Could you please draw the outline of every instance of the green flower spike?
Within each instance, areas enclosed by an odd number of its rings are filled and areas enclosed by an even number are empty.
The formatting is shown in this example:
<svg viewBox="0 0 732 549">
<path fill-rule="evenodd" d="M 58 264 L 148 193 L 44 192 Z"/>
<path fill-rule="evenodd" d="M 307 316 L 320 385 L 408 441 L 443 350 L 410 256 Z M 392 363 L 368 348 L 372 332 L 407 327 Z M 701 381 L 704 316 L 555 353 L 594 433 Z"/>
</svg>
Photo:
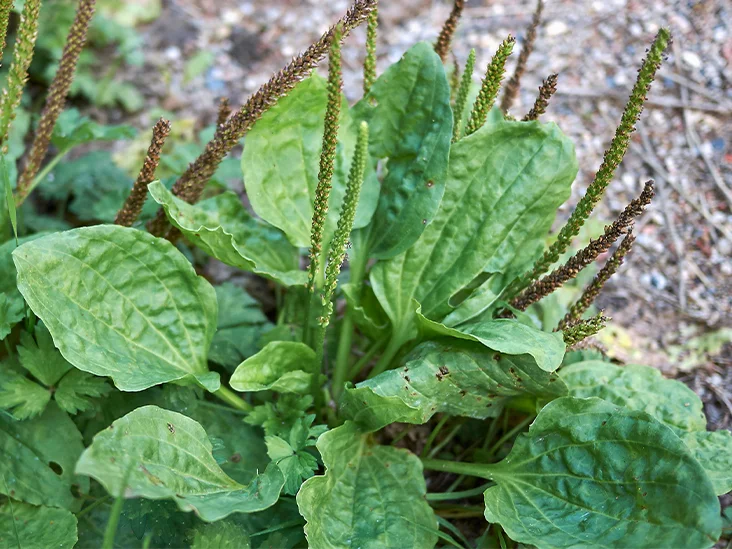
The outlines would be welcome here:
<svg viewBox="0 0 732 549">
<path fill-rule="evenodd" d="M 466 64 L 465 69 L 462 76 L 455 103 L 454 114 L 453 137 L 451 142 L 455 142 L 461 137 L 462 116 L 466 106 L 472 80 L 476 57 L 475 49 L 471 49 Z"/>
<path fill-rule="evenodd" d="M 368 16 L 366 34 L 366 56 L 364 60 L 364 80 L 363 85 L 364 95 L 368 94 L 372 86 L 376 79 L 376 48 L 378 17 L 378 8 L 375 6 Z"/>
</svg>

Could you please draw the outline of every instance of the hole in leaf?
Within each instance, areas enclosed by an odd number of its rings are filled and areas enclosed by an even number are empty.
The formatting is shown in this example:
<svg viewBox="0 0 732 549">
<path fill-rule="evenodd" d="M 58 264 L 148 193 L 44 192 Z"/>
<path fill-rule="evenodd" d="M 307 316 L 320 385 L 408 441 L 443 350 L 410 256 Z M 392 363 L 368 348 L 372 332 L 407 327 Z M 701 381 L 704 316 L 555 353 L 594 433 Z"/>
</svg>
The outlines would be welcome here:
<svg viewBox="0 0 732 549">
<path fill-rule="evenodd" d="M 60 476 L 63 474 L 63 469 L 59 463 L 52 461 L 50 463 L 49 461 L 49 466 L 54 473 Z"/>
</svg>

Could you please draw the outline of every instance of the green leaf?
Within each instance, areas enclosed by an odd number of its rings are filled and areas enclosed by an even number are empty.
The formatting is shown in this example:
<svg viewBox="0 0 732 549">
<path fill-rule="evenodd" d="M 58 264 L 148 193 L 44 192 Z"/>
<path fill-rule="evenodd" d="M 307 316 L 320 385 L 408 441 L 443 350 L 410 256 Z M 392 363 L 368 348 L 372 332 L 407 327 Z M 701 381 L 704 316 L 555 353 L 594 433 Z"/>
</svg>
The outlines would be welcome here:
<svg viewBox="0 0 732 549">
<path fill-rule="evenodd" d="M 279 392 L 298 393 L 307 393 L 310 389 L 312 376 L 316 369 L 316 356 L 314 351 L 308 346 L 300 342 L 277 341 L 269 343 L 258 353 L 242 362 L 237 368 L 230 379 L 230 386 L 240 392 L 270 390 Z"/>
<path fill-rule="evenodd" d="M 8 294 L 0 293 L 0 340 L 3 340 L 11 331 L 14 325 L 21 321 L 25 316 L 24 306 L 22 298 L 18 299 L 13 296 L 9 296 Z"/>
<path fill-rule="evenodd" d="M 259 349 L 259 342 L 262 335 L 274 327 L 260 309 L 260 304 L 242 288 L 228 282 L 214 288 L 216 293 L 219 306 L 217 328 L 209 352 L 209 360 L 232 370 L 246 358 L 256 353 Z"/>
<path fill-rule="evenodd" d="M 423 549 L 434 547 L 437 541 L 437 523 L 434 513 L 425 500 L 426 487 L 419 459 L 407 450 L 369 444 L 367 435 L 360 433 L 354 423 L 348 422 L 342 426 L 321 435 L 317 445 L 326 467 L 326 474 L 309 479 L 302 486 L 297 496 L 300 512 L 307 522 L 305 529 L 309 546 L 317 549 L 359 547 L 364 549 L 413 547 Z"/>
<path fill-rule="evenodd" d="M 219 522 L 199 525 L 193 532 L 193 542 L 190 549 L 250 549 L 251 545 L 250 540 L 245 529 L 230 521 L 225 520 Z"/>
<path fill-rule="evenodd" d="M 552 123 L 547 124 L 503 121 L 485 127 L 452 145 L 445 193 L 435 218 L 415 244 L 403 254 L 375 265 L 370 276 L 375 293 L 394 326 L 396 341 L 404 342 L 413 336 L 414 299 L 421 304 L 425 317 L 439 321 L 452 311 L 451 298 L 484 273 L 502 273 L 509 279 L 523 272 L 533 261 L 553 221 L 558 207 L 569 197 L 571 184 L 578 170 L 572 142 Z"/>
<path fill-rule="evenodd" d="M 147 186 L 152 196 L 164 209 L 171 224 L 180 230 L 190 242 L 211 256 L 229 265 L 267 277 L 288 286 L 305 284 L 307 273 L 298 270 L 298 254 L 296 249 L 289 244 L 281 232 L 265 223 L 252 217 L 244 208 L 236 194 L 227 192 L 192 206 L 176 197 L 159 182 L 154 182 Z"/>
<path fill-rule="evenodd" d="M 67 510 L 44 507 L 38 507 L 19 502 L 7 501 L 0 509 L 0 549 L 26 549 L 41 548 L 72 549 L 77 541 L 77 518 Z"/>
<path fill-rule="evenodd" d="M 16 285 L 16 269 L 12 259 L 12 254 L 18 245 L 31 241 L 44 235 L 40 234 L 20 238 L 17 244 L 13 239 L 0 245 L 0 340 L 4 339 L 10 332 L 13 326 L 25 317 L 25 304 L 23 298 Z"/>
<path fill-rule="evenodd" d="M 527 354 L 533 358 L 537 366 L 546 372 L 553 372 L 558 369 L 562 362 L 566 348 L 565 344 L 560 333 L 545 332 L 512 319 L 498 319 L 486 321 L 475 321 L 462 325 L 458 328 L 450 328 L 426 318 L 417 311 L 419 323 L 424 335 L 428 337 L 448 336 L 480 343 L 489 349 L 505 354 L 517 356 Z"/>
<path fill-rule="evenodd" d="M 719 538 L 721 525 L 719 502 L 704 471 L 671 429 L 644 412 L 626 411 L 597 398 L 583 399 L 565 397 L 552 402 L 542 409 L 527 435 L 519 435 L 508 457 L 496 464 L 474 466 L 497 483 L 485 491 L 486 520 L 499 524 L 514 541 L 549 548 L 580 547 L 709 547 Z"/>
<path fill-rule="evenodd" d="M 651 367 L 639 365 L 626 365 L 621 367 L 604 361 L 594 360 L 576 363 L 561 369 L 560 375 L 569 388 L 570 395 L 583 398 L 597 397 L 630 410 L 644 411 L 670 427 L 678 434 L 696 431 L 705 431 L 707 422 L 704 414 L 702 401 L 691 389 L 681 382 L 664 378 L 659 370 Z"/>
<path fill-rule="evenodd" d="M 255 212 L 263 219 L 283 231 L 292 244 L 299 247 L 309 247 L 315 192 L 317 184 L 327 98 L 326 80 L 314 73 L 298 85 L 264 114 L 247 135 L 241 163 L 247 195 Z M 324 235 L 324 242 L 328 242 L 335 229 L 345 193 L 346 185 L 357 137 L 358 122 L 352 117 L 344 97 L 341 111 L 337 150 Z M 363 227 L 370 221 L 378 198 L 378 182 L 372 173 L 364 182 L 353 228 Z"/>
<path fill-rule="evenodd" d="M 189 262 L 168 242 L 135 229 L 103 225 L 55 234 L 24 244 L 12 254 L 18 270 L 18 287 L 35 314 L 43 320 L 64 358 L 81 370 L 100 376 L 111 376 L 119 390 L 138 391 L 162 383 L 179 380 L 193 380 L 208 390 L 215 391 L 219 386 L 218 374 L 208 372 L 206 355 L 215 331 L 217 311 L 215 292 L 208 282 L 197 276 Z"/>
<path fill-rule="evenodd" d="M 389 67 L 374 83 L 369 93 L 354 108 L 354 116 L 369 123 L 369 152 L 373 158 L 388 158 L 388 172 L 382 183 L 378 205 L 372 223 L 370 250 L 371 255 L 382 259 L 392 257 L 407 250 L 420 236 L 437 212 L 445 189 L 453 121 L 449 86 L 443 65 L 432 44 L 420 42 L 405 53 L 401 60 Z"/>
<path fill-rule="evenodd" d="M 77 485 L 81 493 L 89 492 L 89 479 L 76 477 L 74 473 L 74 466 L 83 449 L 81 434 L 66 413 L 60 410 L 56 404 L 50 403 L 43 414 L 35 418 L 22 421 L 15 420 L 0 413 L 0 492 L 22 501 L 36 505 L 43 505 L 78 510 L 81 502 L 72 495 L 72 486 Z"/>
<path fill-rule="evenodd" d="M 473 342 L 443 339 L 436 342 L 431 341 L 420 344 L 405 360 L 402 367 L 384 372 L 345 391 L 342 403 L 342 412 L 366 429 L 373 431 L 395 422 L 423 424 L 438 412 L 480 419 L 499 416 L 505 403 L 513 397 L 527 395 L 551 399 L 568 394 L 566 387 L 557 376 L 541 370 L 527 354 L 514 356 L 498 353 Z"/>
<path fill-rule="evenodd" d="M 277 436 L 269 436 L 265 438 L 268 450 L 268 454 L 272 460 L 280 469 L 285 477 L 285 484 L 283 489 L 283 493 L 291 495 L 296 495 L 303 481 L 312 477 L 318 466 L 317 458 L 305 451 L 297 451 L 285 440 Z"/>
<path fill-rule="evenodd" d="M 2 155 L 0 165 L 0 172 L 2 177 L 2 181 L 5 193 L 5 200 L 8 212 L 16 243 L 18 239 L 17 222 L 17 212 L 7 165 L 5 155 Z"/>
<path fill-rule="evenodd" d="M 15 419 L 22 420 L 34 417 L 42 413 L 50 400 L 51 394 L 47 389 L 13 370 L 4 370 L 6 364 L 2 363 L 0 373 L 0 408 L 11 413 Z"/>
<path fill-rule="evenodd" d="M 120 494 L 124 488 L 125 497 L 142 497 L 150 499 L 173 499 L 182 511 L 194 511 L 203 521 L 212 522 L 237 512 L 248 513 L 266 509 L 277 501 L 285 479 L 276 465 L 271 465 L 247 486 L 241 485 L 226 475 L 217 464 L 212 455 L 212 446 L 204 429 L 195 421 L 180 414 L 152 406 L 143 406 L 116 421 L 108 428 L 96 435 L 90 447 L 85 450 L 77 464 L 76 473 L 90 476 L 99 481 L 110 494 Z M 122 485 L 129 471 L 127 486 Z"/>
<path fill-rule="evenodd" d="M 23 332 L 20 337 L 21 344 L 17 349 L 20 365 L 48 387 L 55 385 L 72 367 L 55 347 L 51 335 L 45 325 L 38 325 L 34 331 L 35 338 L 29 332 Z"/>
<path fill-rule="evenodd" d="M 67 412 L 72 415 L 78 412 L 85 411 L 91 408 L 93 404 L 92 399 L 98 397 L 108 394 L 111 389 L 104 379 L 100 378 L 79 370 L 73 370 L 62 378 L 54 394 L 54 398 L 60 407 Z"/>
<path fill-rule="evenodd" d="M 136 132 L 133 127 L 125 125 L 113 126 L 103 126 L 82 115 L 75 109 L 70 109 L 61 113 L 55 126 L 51 143 L 60 150 L 68 150 L 79 145 L 96 141 L 112 141 L 133 138 Z"/>
<path fill-rule="evenodd" d="M 700 431 L 682 434 L 681 438 L 698 462 L 702 465 L 713 485 L 716 495 L 724 495 L 732 490 L 732 433 L 726 429 L 712 432 Z"/>
</svg>

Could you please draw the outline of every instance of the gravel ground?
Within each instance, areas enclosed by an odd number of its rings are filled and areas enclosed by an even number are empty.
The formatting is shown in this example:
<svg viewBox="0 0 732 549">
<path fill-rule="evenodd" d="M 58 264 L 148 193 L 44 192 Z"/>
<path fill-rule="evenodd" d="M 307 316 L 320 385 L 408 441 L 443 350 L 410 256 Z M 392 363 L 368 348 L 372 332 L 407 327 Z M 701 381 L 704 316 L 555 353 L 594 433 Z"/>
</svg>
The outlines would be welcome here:
<svg viewBox="0 0 732 549">
<path fill-rule="evenodd" d="M 559 215 L 565 219 L 591 179 L 611 138 L 644 52 L 661 25 L 672 28 L 674 45 L 649 98 L 649 103 L 629 152 L 596 215 L 600 223 L 614 217 L 641 190 L 643 181 L 654 178 L 658 195 L 635 231 L 638 237 L 633 254 L 602 294 L 599 303 L 614 320 L 601 339 L 616 359 L 651 364 L 685 380 L 703 396 L 713 428 L 729 428 L 732 423 L 732 161 L 732 4 L 722 1 L 547 0 L 543 21 L 518 100 L 510 112 L 520 116 L 530 108 L 540 81 L 553 71 L 559 73 L 559 89 L 544 119 L 556 121 L 575 143 L 580 164 L 572 201 Z M 139 83 L 151 105 L 158 105 L 187 117 L 196 112 L 200 125 L 214 121 L 217 98 L 225 95 L 238 105 L 291 57 L 306 47 L 347 9 L 348 1 L 227 0 L 164 0 L 161 17 L 141 28 L 146 46 L 146 66 L 128 70 L 124 77 Z M 476 48 L 479 67 L 485 67 L 499 42 L 511 33 L 522 40 L 534 9 L 534 2 L 494 2 L 471 0 L 467 4 L 454 46 L 455 57 L 462 65 L 470 48 Z M 383 1 L 380 9 L 379 66 L 383 69 L 418 40 L 433 41 L 451 8 L 451 2 L 422 0 Z M 360 96 L 363 29 L 359 29 L 347 40 L 344 52 L 346 93 L 353 101 Z M 193 79 L 184 75 L 202 51 L 211 56 L 209 68 Z M 149 125 L 151 121 L 138 117 L 137 125 Z M 519 47 L 508 64 L 511 72 Z"/>
</svg>

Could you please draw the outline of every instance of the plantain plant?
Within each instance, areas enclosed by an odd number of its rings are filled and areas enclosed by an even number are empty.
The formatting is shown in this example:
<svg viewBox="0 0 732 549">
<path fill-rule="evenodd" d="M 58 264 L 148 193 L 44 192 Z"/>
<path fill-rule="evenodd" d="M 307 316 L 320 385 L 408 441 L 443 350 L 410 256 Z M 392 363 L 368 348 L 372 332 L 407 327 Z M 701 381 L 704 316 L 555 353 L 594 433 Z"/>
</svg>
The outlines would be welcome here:
<svg viewBox="0 0 732 549">
<path fill-rule="evenodd" d="M 662 29 L 646 54 L 625 110 L 596 177 L 557 236 L 548 235 L 578 171 L 573 144 L 555 124 L 540 121 L 557 87 L 557 75 L 548 75 L 531 110 L 522 118 L 511 111 L 540 20 L 541 1 L 507 91 L 496 106 L 515 38 L 506 37 L 473 90 L 474 51 L 462 72 L 448 79 L 445 66 L 464 3 L 458 0 L 435 44 L 417 43 L 380 75 L 376 73 L 377 15 L 375 0 L 357 0 L 343 18 L 235 111 L 223 100 L 212 139 L 171 186 L 155 178 L 172 124 L 163 118 L 155 125 L 146 160 L 113 222 L 33 234 L 18 234 L 18 207 L 46 184 L 44 177 L 82 139 L 117 138 L 129 130 L 102 128 L 63 108 L 95 1 L 81 0 L 62 61 L 27 153 L 10 138 L 32 52 L 39 2 L 26 0 L 8 84 L 0 106 L 7 227 L 12 228 L 0 248 L 0 335 L 4 343 L 0 369 L 0 547 L 415 547 L 710 547 L 721 537 L 720 495 L 732 490 L 732 439 L 729 432 L 707 432 L 701 401 L 690 389 L 647 366 L 613 364 L 591 341 L 608 319 L 591 304 L 633 245 L 632 226 L 654 195 L 651 181 L 598 238 L 572 252 L 573 243 L 613 178 L 671 37 Z M 351 106 L 342 93 L 341 50 L 351 29 L 367 24 L 363 97 Z M 209 183 L 225 158 L 246 135 L 240 166 L 251 212 L 236 194 Z M 554 293 L 612 249 L 606 263 L 566 307 Z M 245 273 L 245 285 L 213 284 L 199 274 L 210 257 Z M 159 213 L 140 218 L 146 203 L 159 206 Z M 327 56 L 327 79 L 312 71 Z M 0 0 L 3 30 L 11 2 Z"/>
</svg>

